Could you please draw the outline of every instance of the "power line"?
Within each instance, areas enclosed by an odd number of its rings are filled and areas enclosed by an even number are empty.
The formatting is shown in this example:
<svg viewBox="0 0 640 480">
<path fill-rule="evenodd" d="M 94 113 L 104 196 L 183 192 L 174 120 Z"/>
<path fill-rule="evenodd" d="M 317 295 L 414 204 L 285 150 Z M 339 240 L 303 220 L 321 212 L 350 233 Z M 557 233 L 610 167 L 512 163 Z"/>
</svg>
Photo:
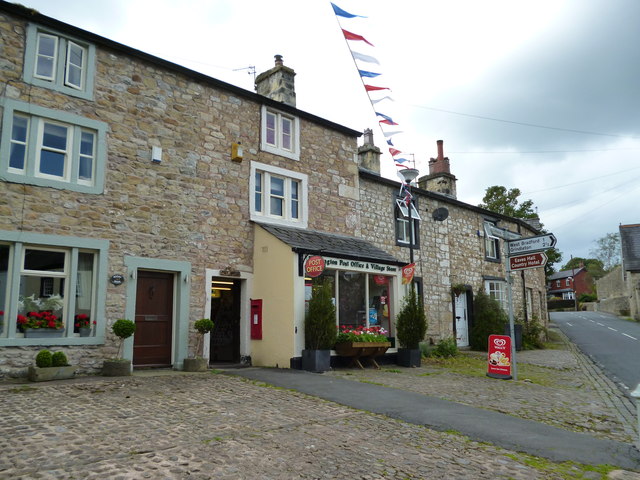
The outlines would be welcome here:
<svg viewBox="0 0 640 480">
<path fill-rule="evenodd" d="M 623 138 L 640 139 L 640 137 L 589 131 L 550 126 L 510 120 L 500 119 L 493 117 L 486 116 L 453 111 L 450 110 L 412 104 L 408 103 L 407 105 L 422 109 L 441 112 L 456 115 L 473 118 L 523 126 L 559 131 L 590 135 L 604 136 L 618 138 Z"/>
<path fill-rule="evenodd" d="M 526 195 L 534 193 L 544 192 L 578 184 L 585 183 L 596 180 L 600 180 L 604 178 L 635 170 L 640 169 L 640 167 L 635 167 L 633 168 L 616 172 L 605 175 L 599 175 L 599 176 L 574 182 L 566 184 L 528 192 L 523 192 L 522 195 Z"/>
<path fill-rule="evenodd" d="M 571 150 L 549 150 L 527 151 L 519 151 L 521 150 L 513 151 L 449 151 L 448 154 L 539 154 L 572 153 L 606 152 L 615 151 L 636 151 L 640 150 L 640 146 L 636 148 L 595 149 Z"/>
</svg>

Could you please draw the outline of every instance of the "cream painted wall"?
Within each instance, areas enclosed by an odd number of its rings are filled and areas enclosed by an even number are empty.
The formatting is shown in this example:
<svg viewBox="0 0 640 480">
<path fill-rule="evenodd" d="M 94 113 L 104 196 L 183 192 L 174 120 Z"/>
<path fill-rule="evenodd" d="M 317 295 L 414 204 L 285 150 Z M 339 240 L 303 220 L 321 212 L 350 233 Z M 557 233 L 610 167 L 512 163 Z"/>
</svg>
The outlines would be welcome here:
<svg viewBox="0 0 640 480">
<path fill-rule="evenodd" d="M 295 312 L 295 293 L 294 282 L 299 281 L 297 273 L 297 256 L 292 252 L 291 247 L 280 241 L 258 225 L 254 225 L 254 281 L 251 299 L 263 299 L 262 324 L 263 340 L 251 340 L 251 350 L 252 364 L 256 366 L 275 366 L 283 368 L 289 368 L 291 359 L 294 355 L 294 346 L 295 328 L 294 324 Z M 298 335 L 302 335 L 302 329 L 298 328 Z"/>
</svg>

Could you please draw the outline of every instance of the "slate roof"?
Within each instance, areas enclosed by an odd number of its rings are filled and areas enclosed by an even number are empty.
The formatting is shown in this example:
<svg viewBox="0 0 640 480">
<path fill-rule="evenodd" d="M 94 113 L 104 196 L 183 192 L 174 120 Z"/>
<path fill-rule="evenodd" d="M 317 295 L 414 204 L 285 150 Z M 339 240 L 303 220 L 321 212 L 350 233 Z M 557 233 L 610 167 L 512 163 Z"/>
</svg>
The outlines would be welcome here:
<svg viewBox="0 0 640 480">
<path fill-rule="evenodd" d="M 587 270 L 583 267 L 581 267 L 573 270 L 570 269 L 568 270 L 557 272 L 549 276 L 548 279 L 549 281 L 554 280 L 563 279 L 577 275 L 580 271 Z"/>
<path fill-rule="evenodd" d="M 302 253 L 309 253 L 356 260 L 398 265 L 405 265 L 408 261 L 401 261 L 381 249 L 366 241 L 359 238 L 327 233 L 312 230 L 257 223 L 263 228 L 283 242 L 291 246 L 294 251 Z"/>
<path fill-rule="evenodd" d="M 634 225 L 620 225 L 619 228 L 621 243 L 621 249 L 623 268 L 627 271 L 640 271 L 640 224 L 636 224 Z"/>
</svg>

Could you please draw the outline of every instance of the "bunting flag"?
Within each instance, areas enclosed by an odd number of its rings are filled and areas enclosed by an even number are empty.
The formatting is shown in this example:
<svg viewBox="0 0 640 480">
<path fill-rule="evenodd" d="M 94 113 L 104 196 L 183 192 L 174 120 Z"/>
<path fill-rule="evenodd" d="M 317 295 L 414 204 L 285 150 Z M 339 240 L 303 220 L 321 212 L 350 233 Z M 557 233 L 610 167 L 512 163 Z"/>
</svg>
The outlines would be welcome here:
<svg viewBox="0 0 640 480">
<path fill-rule="evenodd" d="M 387 87 L 383 87 L 367 85 L 365 83 L 365 88 L 367 92 L 371 91 L 386 90 L 391 90 Z"/>
<path fill-rule="evenodd" d="M 344 29 L 342 29 L 343 34 L 346 39 L 349 40 L 363 41 L 369 45 L 374 46 L 373 44 L 372 44 L 362 36 L 360 35 L 355 34 Z"/>
<path fill-rule="evenodd" d="M 362 68 L 357 62 L 362 62 L 379 65 L 381 64 L 376 57 L 368 54 L 352 50 L 350 41 L 358 41 L 363 42 L 370 46 L 375 48 L 374 45 L 363 36 L 346 29 L 342 28 L 341 22 L 340 18 L 351 19 L 364 18 L 368 18 L 365 16 L 353 14 L 342 9 L 332 2 L 330 2 L 334 13 L 351 54 L 372 107 L 376 104 L 385 100 L 393 102 L 393 98 L 387 95 L 380 98 L 376 98 L 380 92 L 387 90 L 391 91 L 392 88 L 365 84 L 365 78 L 376 78 L 384 74 L 383 73 L 373 72 L 366 68 Z M 398 125 L 391 117 L 379 112 L 374 108 L 375 114 L 380 117 L 379 124 L 389 147 L 389 151 L 397 167 L 406 168 L 403 163 L 409 161 L 405 158 L 394 158 L 402 152 L 396 148 L 390 137 L 402 131 L 385 132 L 383 126 L 388 125 L 394 126 Z M 370 48 L 362 46 L 365 52 Z"/>
<path fill-rule="evenodd" d="M 333 9 L 335 14 L 342 17 L 347 18 L 356 18 L 354 17 L 366 18 L 368 18 L 360 15 L 351 14 L 342 9 L 333 3 L 331 3 Z"/>
<path fill-rule="evenodd" d="M 379 61 L 374 57 L 353 51 L 351 51 L 353 58 L 367 63 L 374 63 L 379 65 Z"/>
<path fill-rule="evenodd" d="M 376 104 L 384 100 L 386 100 L 395 101 L 390 96 L 386 96 L 379 99 L 371 100 L 372 104 Z"/>
<path fill-rule="evenodd" d="M 365 77 L 374 78 L 382 74 L 378 73 L 362 70 L 358 69 L 360 70 L 358 70 L 361 77 Z"/>
</svg>

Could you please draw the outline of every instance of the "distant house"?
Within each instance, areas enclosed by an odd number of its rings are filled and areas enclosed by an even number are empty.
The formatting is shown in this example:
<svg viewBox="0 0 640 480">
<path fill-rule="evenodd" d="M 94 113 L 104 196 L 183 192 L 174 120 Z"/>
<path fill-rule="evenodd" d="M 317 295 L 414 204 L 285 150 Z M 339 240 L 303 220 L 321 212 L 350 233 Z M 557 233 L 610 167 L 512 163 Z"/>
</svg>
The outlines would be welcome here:
<svg viewBox="0 0 640 480">
<path fill-rule="evenodd" d="M 597 286 L 599 299 L 598 310 L 624 316 L 630 316 L 640 321 L 640 224 L 619 226 L 621 245 L 622 265 L 617 267 L 604 277 L 597 281 Z"/>
<path fill-rule="evenodd" d="M 555 273 L 548 277 L 547 291 L 548 297 L 559 297 L 565 300 L 572 300 L 579 297 L 583 294 L 592 294 L 594 290 L 594 280 L 584 266 L 574 269 L 566 270 Z"/>
</svg>

